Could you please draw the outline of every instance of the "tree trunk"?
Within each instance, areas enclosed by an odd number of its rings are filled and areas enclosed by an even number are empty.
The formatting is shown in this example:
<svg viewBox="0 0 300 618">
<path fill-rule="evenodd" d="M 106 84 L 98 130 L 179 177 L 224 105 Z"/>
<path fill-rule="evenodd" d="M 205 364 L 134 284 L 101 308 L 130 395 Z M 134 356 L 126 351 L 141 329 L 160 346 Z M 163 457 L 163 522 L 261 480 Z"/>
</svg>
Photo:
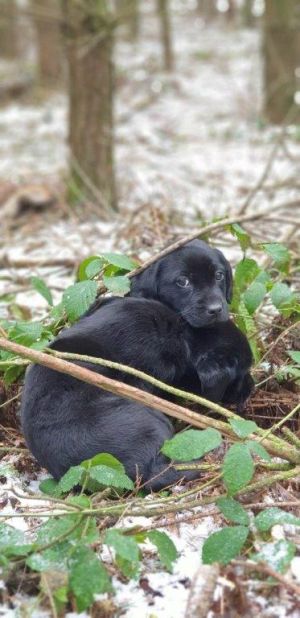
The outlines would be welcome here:
<svg viewBox="0 0 300 618">
<path fill-rule="evenodd" d="M 127 23 L 128 29 L 129 38 L 134 41 L 139 37 L 140 22 L 139 0 L 126 0 L 124 4 L 124 0 L 121 0 L 120 5 L 120 13 L 125 10 L 125 19 Z"/>
<path fill-rule="evenodd" d="M 266 0 L 264 19 L 264 92 L 265 96 L 264 105 L 264 113 L 267 120 L 273 123 L 282 124 L 291 114 L 291 120 L 299 120 L 299 111 L 296 119 L 297 111 L 293 110 L 294 104 L 294 97 L 297 89 L 296 84 L 296 69 L 299 64 L 298 51 L 298 44 L 300 17 L 300 0 Z"/>
<path fill-rule="evenodd" d="M 16 25 L 16 21 L 17 9 L 15 0 L 0 0 L 0 57 L 8 59 L 12 59 L 17 58 L 18 52 Z"/>
<path fill-rule="evenodd" d="M 63 5 L 69 74 L 69 140 L 71 153 L 70 176 L 70 187 L 74 197 L 80 198 L 87 197 L 97 202 L 103 214 L 112 210 L 117 210 L 113 153 L 113 64 L 112 60 L 113 44 L 113 27 L 107 1 L 89 0 L 84 3 L 78 0 L 63 0 Z"/>
<path fill-rule="evenodd" d="M 250 28 L 254 26 L 253 4 L 253 0 L 244 0 L 241 10 L 242 21 L 242 25 L 247 28 Z"/>
<path fill-rule="evenodd" d="M 197 3 L 198 12 L 201 14 L 206 22 L 210 22 L 215 19 L 218 15 L 218 11 L 217 9 L 215 0 L 198 0 Z"/>
<path fill-rule="evenodd" d="M 164 65 L 164 69 L 169 72 L 174 70 L 174 57 L 172 43 L 171 25 L 169 11 L 169 5 L 168 0 L 158 0 L 158 5 L 157 3 L 159 17 L 160 19 L 161 37 L 163 52 Z"/>
<path fill-rule="evenodd" d="M 38 69 L 39 83 L 46 88 L 54 88 L 58 86 L 62 77 L 63 63 L 62 42 L 60 0 L 31 0 L 31 6 L 33 13 L 33 18 L 36 34 L 38 57 Z"/>
</svg>

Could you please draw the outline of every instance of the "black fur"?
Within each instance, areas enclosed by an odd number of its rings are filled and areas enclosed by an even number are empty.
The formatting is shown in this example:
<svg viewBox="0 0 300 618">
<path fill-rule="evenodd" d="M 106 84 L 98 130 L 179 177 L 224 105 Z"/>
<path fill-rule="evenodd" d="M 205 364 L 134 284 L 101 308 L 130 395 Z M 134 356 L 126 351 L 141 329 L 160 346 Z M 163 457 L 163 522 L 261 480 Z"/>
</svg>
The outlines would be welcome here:
<svg viewBox="0 0 300 618">
<path fill-rule="evenodd" d="M 232 294 L 232 278 L 230 266 L 222 254 L 200 241 L 195 241 L 163 258 L 134 279 L 130 297 L 109 299 L 93 307 L 78 323 L 63 331 L 51 345 L 55 349 L 105 358 L 136 367 L 172 385 L 199 393 L 212 400 L 235 403 L 240 407 L 251 392 L 252 380 L 248 373 L 251 363 L 251 354 L 246 338 L 228 318 L 227 304 Z M 197 472 L 178 473 L 160 452 L 163 442 L 173 435 L 173 425 L 161 412 L 150 409 L 41 366 L 34 365 L 27 371 L 21 409 L 22 425 L 28 446 L 41 465 L 47 468 L 55 478 L 60 478 L 70 467 L 100 452 L 110 452 L 123 462 L 129 476 L 134 479 L 140 475 L 148 487 L 157 490 L 183 478 L 190 479 L 197 477 Z M 92 364 L 80 363 L 94 371 L 123 380 L 164 397 L 164 393 L 133 377 Z M 224 274 L 224 278 L 215 278 L 215 272 Z M 187 286 L 184 277 L 190 279 Z"/>
</svg>

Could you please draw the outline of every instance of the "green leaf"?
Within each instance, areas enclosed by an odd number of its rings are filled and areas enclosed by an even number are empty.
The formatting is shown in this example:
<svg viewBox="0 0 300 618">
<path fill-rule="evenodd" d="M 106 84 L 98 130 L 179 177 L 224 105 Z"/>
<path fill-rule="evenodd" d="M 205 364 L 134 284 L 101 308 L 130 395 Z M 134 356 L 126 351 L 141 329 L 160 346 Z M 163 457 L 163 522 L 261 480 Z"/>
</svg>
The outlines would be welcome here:
<svg viewBox="0 0 300 618">
<path fill-rule="evenodd" d="M 286 366 L 282 366 L 275 372 L 275 376 L 276 378 L 279 382 L 283 380 L 291 378 L 297 382 L 299 381 L 300 377 L 300 367 L 298 366 L 288 365 Z"/>
<path fill-rule="evenodd" d="M 288 265 L 290 258 L 290 254 L 288 250 L 285 246 L 280 243 L 264 243 L 262 246 L 267 254 L 271 256 L 272 259 L 280 270 Z"/>
<path fill-rule="evenodd" d="M 81 262 L 78 269 L 77 277 L 79 281 L 83 281 L 88 279 L 92 279 L 100 273 L 105 263 L 105 259 L 98 256 L 90 256 Z"/>
<path fill-rule="evenodd" d="M 178 558 L 178 553 L 176 548 L 173 542 L 167 534 L 163 532 L 156 530 L 152 530 L 147 534 L 148 538 L 157 548 L 159 555 L 161 563 L 166 567 L 168 571 L 172 572 L 173 562 Z"/>
<path fill-rule="evenodd" d="M 109 453 L 99 453 L 92 458 L 84 461 L 79 464 L 86 469 L 99 465 L 103 465 L 112 468 L 121 472 L 125 473 L 125 469 L 123 464 L 119 460 Z"/>
<path fill-rule="evenodd" d="M 81 495 L 71 496 L 66 499 L 66 503 L 69 504 L 78 506 L 82 508 L 87 509 L 92 508 L 91 500 L 90 499 L 87 495 L 83 494 Z"/>
<path fill-rule="evenodd" d="M 23 366 L 10 366 L 4 373 L 4 380 L 5 386 L 9 386 L 15 382 L 16 382 L 19 377 L 23 374 L 25 367 Z"/>
<path fill-rule="evenodd" d="M 56 518 L 52 517 L 42 524 L 38 530 L 37 535 L 37 542 L 42 546 L 53 542 L 57 542 L 57 539 L 68 534 L 68 540 L 74 540 L 80 538 L 82 533 L 84 524 L 81 520 L 81 516 L 79 512 L 74 514 Z M 72 531 L 72 529 L 76 523 L 80 524 Z"/>
<path fill-rule="evenodd" d="M 139 263 L 125 255 L 116 253 L 112 253 L 108 252 L 110 253 L 102 253 L 101 255 L 108 263 L 113 265 L 123 270 L 129 271 L 133 270 L 139 266 Z"/>
<path fill-rule="evenodd" d="M 233 430 L 240 438 L 244 438 L 248 436 L 250 434 L 255 432 L 259 430 L 259 428 L 255 422 L 250 420 L 238 419 L 230 419 L 229 422 Z"/>
<path fill-rule="evenodd" d="M 212 534 L 205 542 L 202 549 L 202 560 L 204 564 L 210 564 L 217 562 L 224 564 L 228 563 L 239 554 L 247 539 L 249 532 L 249 528 L 242 526 L 236 526 L 232 527 L 228 527 Z"/>
<path fill-rule="evenodd" d="M 59 321 L 61 319 L 65 316 L 65 311 L 64 307 L 63 302 L 60 302 L 60 303 L 51 308 L 50 314 L 51 318 L 55 321 Z"/>
<path fill-rule="evenodd" d="M 291 542 L 285 539 L 281 539 L 276 542 L 272 543 L 267 543 L 263 545 L 261 550 L 256 554 L 252 555 L 250 558 L 258 562 L 264 562 L 268 564 L 271 568 L 278 572 L 283 573 L 287 570 L 291 562 L 295 555 L 296 549 L 295 545 Z"/>
<path fill-rule="evenodd" d="M 68 601 L 68 590 L 67 586 L 61 586 L 61 587 L 53 591 L 53 595 L 56 601 L 60 602 L 58 603 L 66 604 Z"/>
<path fill-rule="evenodd" d="M 79 546 L 74 552 L 70 561 L 70 577 L 69 581 L 70 587 L 74 594 L 76 601 L 77 611 L 82 612 L 86 609 L 93 603 L 95 594 L 100 594 L 106 592 L 111 592 L 112 588 L 108 574 L 102 562 L 100 562 L 93 551 L 86 547 Z"/>
<path fill-rule="evenodd" d="M 44 281 L 44 280 L 38 277 L 33 276 L 32 278 L 31 276 L 31 283 L 36 291 L 45 299 L 50 306 L 53 306 L 53 301 L 52 294 L 49 288 Z"/>
<path fill-rule="evenodd" d="M 251 283 L 248 289 L 244 292 L 243 297 L 245 305 L 250 315 L 254 313 L 259 306 L 263 300 L 266 294 L 266 287 L 264 284 L 257 281 Z"/>
<path fill-rule="evenodd" d="M 131 536 L 127 536 L 123 534 L 123 533 L 116 529 L 110 529 L 106 531 L 104 538 L 104 542 L 115 550 L 116 554 L 122 558 L 132 563 L 138 563 L 140 559 L 140 554 L 139 547 L 135 539 Z"/>
<path fill-rule="evenodd" d="M 285 511 L 279 508 L 275 507 L 270 508 L 266 509 L 260 513 L 255 517 L 255 524 L 258 530 L 264 532 L 268 531 L 272 527 L 276 524 L 292 524 L 300 527 L 300 519 L 291 513 Z"/>
<path fill-rule="evenodd" d="M 33 570 L 38 572 L 49 571 L 61 571 L 65 572 L 68 568 L 67 563 L 68 558 L 74 547 L 67 540 L 66 542 L 57 544 L 56 546 L 47 549 L 42 552 L 38 552 L 31 555 L 26 559 L 26 565 L 30 567 Z"/>
<path fill-rule="evenodd" d="M 252 478 L 254 473 L 254 466 L 252 458 L 246 445 L 242 444 L 235 444 L 230 447 L 225 456 L 223 466 L 223 477 L 224 483 L 230 495 L 235 494 L 238 490 L 247 485 Z"/>
<path fill-rule="evenodd" d="M 81 315 L 87 311 L 91 304 L 95 301 L 97 294 L 97 282 L 87 280 L 75 284 L 67 288 L 63 294 L 63 304 L 69 319 L 73 322 L 78 319 Z"/>
<path fill-rule="evenodd" d="M 222 497 L 217 500 L 216 504 L 225 517 L 230 521 L 243 525 L 249 525 L 249 518 L 247 513 L 240 503 L 232 498 L 228 497 Z"/>
<path fill-rule="evenodd" d="M 8 331 L 9 339 L 16 342 L 20 343 L 21 345 L 30 346 L 41 338 L 43 333 L 44 328 L 42 324 L 38 322 L 18 322 Z"/>
<path fill-rule="evenodd" d="M 182 461 L 189 461 L 200 457 L 221 445 L 222 439 L 220 432 L 214 429 L 209 428 L 204 430 L 200 430 L 190 429 L 177 434 L 169 440 L 165 441 L 160 451 L 171 459 Z"/>
<path fill-rule="evenodd" d="M 261 270 L 257 276 L 256 277 L 254 281 L 257 282 L 267 285 L 266 284 L 272 283 L 272 280 L 270 275 L 268 272 Z"/>
<path fill-rule="evenodd" d="M 136 562 L 129 562 L 131 561 L 125 559 L 118 555 L 117 554 L 115 562 L 117 566 L 124 576 L 128 578 L 129 579 L 137 579 L 137 578 L 139 574 L 140 567 L 140 563 Z"/>
<path fill-rule="evenodd" d="M 237 310 L 237 314 L 236 322 L 238 327 L 245 333 L 248 338 L 252 354 L 256 363 L 260 360 L 260 351 L 256 340 L 257 338 L 257 331 L 256 324 L 253 318 L 249 313 L 247 309 L 243 300 L 241 299 L 238 306 Z"/>
<path fill-rule="evenodd" d="M 131 479 L 125 474 L 116 469 L 114 469 L 104 465 L 97 465 L 89 469 L 89 477 L 96 481 L 102 485 L 115 487 L 118 488 L 131 490 L 135 487 Z"/>
<path fill-rule="evenodd" d="M 109 277 L 104 275 L 103 280 L 104 284 L 109 291 L 116 295 L 123 296 L 130 291 L 130 280 L 126 275 Z"/>
<path fill-rule="evenodd" d="M 272 302 L 274 306 L 278 309 L 284 304 L 290 301 L 293 296 L 293 294 L 289 287 L 286 283 L 277 282 L 273 287 L 270 293 L 270 297 Z"/>
<path fill-rule="evenodd" d="M 256 261 L 250 258 L 245 258 L 238 263 L 235 270 L 235 274 L 234 281 L 235 285 L 241 293 L 246 290 L 246 289 L 260 272 L 260 269 Z"/>
<path fill-rule="evenodd" d="M 63 493 L 69 492 L 72 488 L 79 484 L 82 478 L 83 470 L 81 466 L 74 466 L 69 469 L 61 478 L 59 482 L 58 487 Z"/>
<path fill-rule="evenodd" d="M 272 458 L 271 457 L 265 448 L 260 443 L 253 440 L 247 440 L 246 444 L 252 453 L 256 455 L 265 460 L 270 462 Z"/>
<path fill-rule="evenodd" d="M 23 531 L 17 529 L 11 526 L 4 523 L 0 523 L 0 554 L 5 555 L 9 557 L 18 556 L 24 556 L 32 549 L 33 545 L 25 542 L 26 540 Z"/>
<path fill-rule="evenodd" d="M 287 353 L 294 362 L 298 365 L 300 365 L 300 351 L 287 351 Z"/>
<path fill-rule="evenodd" d="M 229 226 L 231 233 L 236 237 L 239 242 L 240 245 L 243 252 L 250 246 L 251 246 L 251 239 L 249 235 L 238 223 L 234 223 Z"/>
<path fill-rule="evenodd" d="M 51 496 L 58 497 L 62 494 L 62 491 L 60 490 L 58 481 L 57 481 L 51 477 L 48 477 L 40 482 L 39 486 L 39 490 L 44 493 Z"/>
</svg>

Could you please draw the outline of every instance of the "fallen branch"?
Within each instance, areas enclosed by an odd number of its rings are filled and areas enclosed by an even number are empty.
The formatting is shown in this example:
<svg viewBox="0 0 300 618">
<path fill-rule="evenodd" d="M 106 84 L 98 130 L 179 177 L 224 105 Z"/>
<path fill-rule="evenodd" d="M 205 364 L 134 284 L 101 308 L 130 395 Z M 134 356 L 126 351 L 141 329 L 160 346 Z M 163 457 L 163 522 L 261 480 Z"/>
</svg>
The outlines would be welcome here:
<svg viewBox="0 0 300 618">
<path fill-rule="evenodd" d="M 4 339 L 0 337 L 0 349 L 4 349 L 54 370 L 67 374 L 75 378 L 141 404 L 163 412 L 169 416 L 180 419 L 194 426 L 201 428 L 214 427 L 232 439 L 236 439 L 236 435 L 227 423 L 191 411 L 184 407 L 137 388 L 102 375 L 80 366 L 32 349 Z M 265 445 L 271 454 L 278 456 L 294 463 L 300 463 L 300 454 L 287 443 L 282 440 L 273 439 L 265 440 Z M 230 417 L 233 413 L 225 408 L 198 396 L 170 387 L 162 382 L 156 381 L 159 387 L 184 398 L 191 398 L 206 407 L 220 413 Z M 141 374 L 142 372 L 120 365 L 122 367 Z M 253 435 L 251 439 L 260 440 L 259 436 Z M 155 378 L 145 375 L 154 382 Z M 90 358 L 94 361 L 93 357 L 84 357 Z"/>
</svg>

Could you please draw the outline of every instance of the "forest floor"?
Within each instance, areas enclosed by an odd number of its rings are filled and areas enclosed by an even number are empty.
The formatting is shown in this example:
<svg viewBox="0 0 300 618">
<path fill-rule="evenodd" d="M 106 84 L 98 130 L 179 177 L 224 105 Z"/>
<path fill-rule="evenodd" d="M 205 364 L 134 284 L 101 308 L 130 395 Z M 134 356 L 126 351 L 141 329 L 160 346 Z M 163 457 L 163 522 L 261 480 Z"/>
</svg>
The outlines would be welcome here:
<svg viewBox="0 0 300 618">
<path fill-rule="evenodd" d="M 69 206 L 64 199 L 64 188 L 67 175 L 67 103 L 64 94 L 27 96 L 2 108 L 0 119 L 0 218 L 3 234 L 0 256 L 0 318 L 41 319 L 47 312 L 46 302 L 31 287 L 30 278 L 34 275 L 44 278 L 58 302 L 64 288 L 73 281 L 76 267 L 84 257 L 111 250 L 129 253 L 142 260 L 172 241 L 195 230 L 200 223 L 235 213 L 249 213 L 268 208 L 275 215 L 267 222 L 244 224 L 255 242 L 282 241 L 294 250 L 296 246 L 295 204 L 300 197 L 299 167 L 300 155 L 300 135 L 298 126 L 278 128 L 266 126 L 260 113 L 262 102 L 260 35 L 257 30 L 233 29 L 222 21 L 207 25 L 180 5 L 173 19 L 176 71 L 169 76 L 161 70 L 161 53 L 156 18 L 150 13 L 143 22 L 141 36 L 135 44 L 118 37 L 116 55 L 117 86 L 116 109 L 116 160 L 120 213 L 106 222 L 97 218 L 98 203 L 87 204 L 82 212 Z M 193 522 L 179 523 L 176 515 L 169 519 L 167 528 L 180 554 L 172 574 L 161 571 L 148 546 L 140 580 L 127 583 L 116 574 L 112 579 L 116 591 L 111 612 L 100 616 L 121 615 L 130 618 L 177 618 L 199 616 L 267 616 L 271 618 L 299 617 L 299 605 L 291 591 L 284 586 L 245 575 L 231 566 L 219 569 L 200 564 L 200 549 L 205 538 L 220 526 L 220 516 L 214 507 L 198 507 Z M 8 522 L 23 530 L 36 526 L 38 520 L 18 517 L 20 506 L 35 506 L 29 494 L 38 491 L 39 481 L 47 475 L 27 455 L 7 453 L 1 459 L 0 509 L 10 514 L 13 508 L 17 516 Z M 298 395 L 283 387 L 271 391 L 259 390 L 247 408 L 248 418 L 259 419 L 266 427 L 294 407 Z M 37 599 L 18 590 L 4 595 L 0 616 L 50 616 L 51 610 L 38 606 Z M 277 503 L 299 500 L 297 481 L 291 482 L 260 491 L 254 502 Z M 1 407 L 0 443 L 19 446 L 23 444 L 16 420 L 18 406 L 9 411 Z M 233 263 L 243 257 L 240 248 L 230 235 L 221 231 L 213 240 Z M 272 321 L 275 314 L 267 310 L 263 334 L 273 341 L 277 333 Z M 294 557 L 288 576 L 300 584 L 300 557 Z M 122 524 L 149 525 L 147 518 L 127 519 Z M 25 498 L 16 498 L 10 488 L 22 494 Z M 278 526 L 275 535 L 283 535 L 283 527 Z"/>
</svg>

